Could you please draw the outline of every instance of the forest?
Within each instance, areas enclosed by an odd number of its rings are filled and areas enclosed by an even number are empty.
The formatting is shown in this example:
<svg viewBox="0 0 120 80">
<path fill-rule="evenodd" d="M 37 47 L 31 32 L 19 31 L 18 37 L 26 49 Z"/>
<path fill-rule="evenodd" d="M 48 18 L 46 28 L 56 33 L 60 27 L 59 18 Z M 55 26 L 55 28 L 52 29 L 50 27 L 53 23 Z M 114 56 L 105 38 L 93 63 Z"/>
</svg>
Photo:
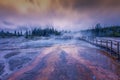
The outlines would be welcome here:
<svg viewBox="0 0 120 80">
<path fill-rule="evenodd" d="M 56 35 L 57 36 L 61 34 L 61 32 L 56 30 L 57 29 L 51 28 L 47 28 L 43 29 L 39 28 L 35 28 L 31 30 L 22 31 L 18 31 L 16 30 L 12 32 L 1 30 L 0 33 L 0 37 L 3 38 L 15 37 L 19 37 L 24 36 L 26 38 L 31 38 L 36 36 L 37 37 L 41 37 L 42 36 L 47 37 L 51 35 Z"/>
<path fill-rule="evenodd" d="M 108 26 L 102 27 L 101 24 L 96 24 L 96 26 L 95 27 L 91 29 L 83 30 L 80 32 L 84 35 L 92 36 L 99 37 L 120 37 L 120 26 Z"/>
</svg>

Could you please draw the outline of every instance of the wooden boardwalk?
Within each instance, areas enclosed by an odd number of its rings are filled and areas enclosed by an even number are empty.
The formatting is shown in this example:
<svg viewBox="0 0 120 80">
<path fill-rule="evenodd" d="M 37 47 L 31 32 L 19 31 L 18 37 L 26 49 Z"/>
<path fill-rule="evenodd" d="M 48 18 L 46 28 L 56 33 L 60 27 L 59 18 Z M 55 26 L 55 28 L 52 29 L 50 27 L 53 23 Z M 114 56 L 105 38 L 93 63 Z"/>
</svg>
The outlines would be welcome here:
<svg viewBox="0 0 120 80">
<path fill-rule="evenodd" d="M 102 39 L 98 39 L 90 37 L 81 37 L 80 39 L 90 43 L 94 45 L 98 46 L 104 49 L 109 52 L 110 52 L 110 54 L 118 60 L 120 60 L 120 41 L 112 40 Z"/>
</svg>

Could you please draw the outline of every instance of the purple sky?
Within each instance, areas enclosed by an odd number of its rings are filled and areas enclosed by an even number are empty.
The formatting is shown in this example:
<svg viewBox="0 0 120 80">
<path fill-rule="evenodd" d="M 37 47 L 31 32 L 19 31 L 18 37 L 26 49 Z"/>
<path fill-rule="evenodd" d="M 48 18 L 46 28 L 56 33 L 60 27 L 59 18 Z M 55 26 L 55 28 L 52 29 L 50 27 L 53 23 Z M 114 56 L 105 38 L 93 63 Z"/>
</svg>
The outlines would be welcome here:
<svg viewBox="0 0 120 80">
<path fill-rule="evenodd" d="M 75 30 L 79 30 L 93 27 L 95 24 L 100 23 L 104 26 L 109 25 L 120 25 L 120 0 L 0 0 L 0 28 L 9 28 L 13 29 L 17 27 L 17 28 L 22 26 L 20 25 L 40 25 L 42 26 L 49 25 L 49 24 L 54 26 L 55 28 L 60 29 Z"/>
</svg>

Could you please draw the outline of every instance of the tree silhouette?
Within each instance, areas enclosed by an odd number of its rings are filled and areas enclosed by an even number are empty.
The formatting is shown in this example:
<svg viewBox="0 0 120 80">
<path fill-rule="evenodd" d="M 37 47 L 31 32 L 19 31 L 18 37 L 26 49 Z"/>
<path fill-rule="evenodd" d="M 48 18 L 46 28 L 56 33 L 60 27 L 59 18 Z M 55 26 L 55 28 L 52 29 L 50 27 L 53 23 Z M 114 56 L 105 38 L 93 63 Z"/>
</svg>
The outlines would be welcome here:
<svg viewBox="0 0 120 80">
<path fill-rule="evenodd" d="M 8 32 L 10 31 L 5 32 L 4 30 L 0 31 L 0 37 L 4 37 L 2 38 L 9 37 L 19 37 L 24 36 L 26 38 L 33 37 L 37 37 L 35 36 L 40 37 L 42 36 L 47 37 L 51 35 L 56 35 L 57 36 L 61 34 L 62 33 L 58 31 L 53 28 L 47 28 L 43 29 L 39 28 L 35 28 L 31 30 L 26 30 L 24 33 L 24 35 L 22 31 L 16 31 L 15 29 L 14 33 Z"/>
</svg>

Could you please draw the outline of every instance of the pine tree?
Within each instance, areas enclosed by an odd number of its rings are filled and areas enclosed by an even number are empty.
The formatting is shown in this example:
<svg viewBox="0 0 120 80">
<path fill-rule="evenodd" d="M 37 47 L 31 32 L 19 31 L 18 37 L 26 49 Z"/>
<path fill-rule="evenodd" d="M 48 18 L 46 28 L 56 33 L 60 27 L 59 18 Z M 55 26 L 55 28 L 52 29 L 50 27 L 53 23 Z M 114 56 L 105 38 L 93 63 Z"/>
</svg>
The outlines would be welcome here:
<svg viewBox="0 0 120 80">
<path fill-rule="evenodd" d="M 25 38 L 28 38 L 29 36 L 29 34 L 27 30 L 25 33 Z"/>
<path fill-rule="evenodd" d="M 15 29 L 14 34 L 14 36 L 17 36 L 17 33 Z"/>
</svg>

